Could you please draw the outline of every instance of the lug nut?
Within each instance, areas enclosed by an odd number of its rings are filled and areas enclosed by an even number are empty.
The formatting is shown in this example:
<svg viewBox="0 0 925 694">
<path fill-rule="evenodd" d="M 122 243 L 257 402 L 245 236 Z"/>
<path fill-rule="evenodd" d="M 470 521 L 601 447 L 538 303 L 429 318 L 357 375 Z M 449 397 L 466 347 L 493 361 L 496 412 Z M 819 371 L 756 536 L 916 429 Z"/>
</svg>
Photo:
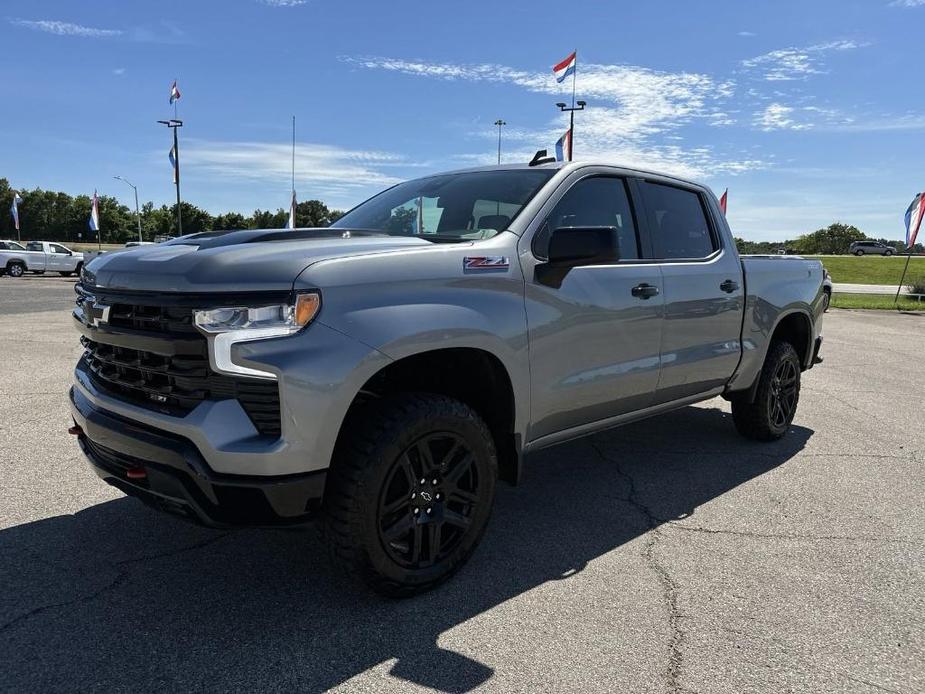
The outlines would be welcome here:
<svg viewBox="0 0 925 694">
<path fill-rule="evenodd" d="M 441 495 L 442 494 L 438 493 L 435 496 L 436 501 L 441 499 Z"/>
<path fill-rule="evenodd" d="M 427 508 L 426 511 L 427 514 L 431 514 L 432 513 L 432 509 L 431 508 Z"/>
<path fill-rule="evenodd" d="M 432 485 L 435 486 L 437 485 L 438 481 L 436 478 L 432 480 Z"/>
<path fill-rule="evenodd" d="M 416 493 L 414 492 L 412 492 L 411 497 L 413 499 L 417 498 L 416 497 Z"/>
<path fill-rule="evenodd" d="M 418 515 L 420 511 L 420 509 L 416 507 L 413 509 L 413 513 L 416 515 Z"/>
<path fill-rule="evenodd" d="M 426 483 L 426 481 L 423 477 L 420 481 L 420 485 L 421 483 L 422 485 Z"/>
</svg>

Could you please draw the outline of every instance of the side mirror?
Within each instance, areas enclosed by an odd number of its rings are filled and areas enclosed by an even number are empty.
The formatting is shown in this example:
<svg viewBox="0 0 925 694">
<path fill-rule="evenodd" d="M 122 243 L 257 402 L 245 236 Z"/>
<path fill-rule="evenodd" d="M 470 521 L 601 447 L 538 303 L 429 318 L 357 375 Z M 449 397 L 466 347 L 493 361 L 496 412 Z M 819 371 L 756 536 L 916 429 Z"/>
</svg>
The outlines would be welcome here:
<svg viewBox="0 0 925 694">
<path fill-rule="evenodd" d="M 620 259 L 618 228 L 610 225 L 597 227 L 561 227 L 554 230 L 550 236 L 546 262 L 536 266 L 535 275 L 537 281 L 553 288 L 559 288 L 564 278 L 571 269 L 575 267 L 615 263 Z"/>
</svg>

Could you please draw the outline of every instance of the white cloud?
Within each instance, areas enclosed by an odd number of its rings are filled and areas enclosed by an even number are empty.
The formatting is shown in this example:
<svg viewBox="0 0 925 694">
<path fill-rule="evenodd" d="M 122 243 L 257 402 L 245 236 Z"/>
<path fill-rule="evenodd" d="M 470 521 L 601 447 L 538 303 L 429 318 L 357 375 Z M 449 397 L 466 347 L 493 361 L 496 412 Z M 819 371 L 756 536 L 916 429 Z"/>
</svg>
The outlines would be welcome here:
<svg viewBox="0 0 925 694">
<path fill-rule="evenodd" d="M 804 123 L 797 121 L 794 117 L 796 110 L 794 107 L 786 106 L 776 102 L 767 106 L 764 110 L 757 113 L 755 117 L 755 125 L 767 132 L 775 130 L 805 130 L 811 128 L 811 124 Z"/>
<path fill-rule="evenodd" d="M 822 67 L 824 56 L 829 53 L 853 50 L 868 45 L 848 40 L 839 40 L 802 48 L 793 47 L 775 50 L 759 56 L 741 61 L 741 65 L 747 71 L 759 74 L 762 79 L 769 81 L 783 81 L 804 80 L 813 75 L 825 73 Z"/>
<path fill-rule="evenodd" d="M 74 36 L 88 38 L 111 38 L 121 36 L 124 31 L 116 29 L 103 29 L 55 20 L 30 20 L 14 18 L 8 21 L 13 25 L 62 36 Z"/>
<path fill-rule="evenodd" d="M 893 0 L 890 4 L 890 6 L 898 7 L 911 8 L 925 6 L 925 0 Z"/>
<path fill-rule="evenodd" d="M 119 67 L 121 68 L 115 68 L 111 71 L 114 75 L 121 76 L 125 74 L 127 68 L 123 68 Z"/>
<path fill-rule="evenodd" d="M 308 0 L 256 0 L 261 4 L 273 7 L 294 7 L 307 4 Z"/>
<path fill-rule="evenodd" d="M 313 195 L 336 197 L 364 197 L 356 193 L 366 188 L 382 188 L 403 180 L 382 170 L 397 167 L 411 167 L 417 165 L 402 156 L 386 152 L 349 150 L 330 145 L 307 143 L 299 143 L 296 148 L 296 189 L 311 190 Z M 181 147 L 181 166 L 232 179 L 262 183 L 269 181 L 289 182 L 291 174 L 291 146 L 284 144 L 253 142 L 227 142 L 200 140 L 189 140 Z M 159 163 L 164 157 L 163 152 L 154 155 Z"/>
<path fill-rule="evenodd" d="M 584 64 L 580 76 L 580 97 L 594 101 L 594 105 L 576 118 L 575 159 L 589 156 L 644 168 L 656 168 L 689 177 L 699 178 L 718 173 L 732 173 L 762 167 L 764 162 L 747 158 L 725 161 L 716 155 L 711 148 L 688 148 L 658 144 L 655 140 L 666 140 L 682 126 L 697 121 L 718 127 L 730 125 L 736 121 L 720 106 L 733 95 L 734 84 L 697 73 L 670 73 L 636 66 Z M 564 101 L 570 97 L 570 85 L 558 85 L 551 73 L 528 72 L 497 64 L 450 64 L 377 57 L 343 57 L 344 61 L 358 66 L 450 81 L 462 80 L 516 85 L 529 91 L 560 96 Z M 563 116 L 550 119 L 543 128 L 505 128 L 504 141 L 517 143 L 522 149 L 513 151 L 506 147 L 505 159 L 528 160 L 536 149 L 552 145 L 565 128 Z M 487 151 L 483 154 L 464 155 L 457 159 L 474 164 L 492 164 L 495 158 Z M 497 129 L 488 127 L 474 134 L 487 140 L 497 138 Z"/>
<path fill-rule="evenodd" d="M 739 31 L 737 35 L 741 37 L 755 37 L 757 34 L 753 32 L 749 31 Z"/>
</svg>

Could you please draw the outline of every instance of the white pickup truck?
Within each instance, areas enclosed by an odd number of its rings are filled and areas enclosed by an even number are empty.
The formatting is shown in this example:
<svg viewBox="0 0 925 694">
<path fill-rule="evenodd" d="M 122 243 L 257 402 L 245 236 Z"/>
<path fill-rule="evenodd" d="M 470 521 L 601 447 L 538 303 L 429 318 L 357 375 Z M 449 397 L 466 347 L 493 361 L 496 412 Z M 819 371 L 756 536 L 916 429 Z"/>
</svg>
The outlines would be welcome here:
<svg viewBox="0 0 925 694">
<path fill-rule="evenodd" d="M 41 274 L 47 271 L 56 272 L 64 276 L 69 276 L 79 274 L 84 263 L 84 257 L 82 253 L 73 251 L 60 244 L 51 242 L 31 241 L 24 246 L 16 241 L 6 240 L 0 240 L 0 274 L 6 273 L 13 277 L 20 277 L 27 272 Z"/>
</svg>

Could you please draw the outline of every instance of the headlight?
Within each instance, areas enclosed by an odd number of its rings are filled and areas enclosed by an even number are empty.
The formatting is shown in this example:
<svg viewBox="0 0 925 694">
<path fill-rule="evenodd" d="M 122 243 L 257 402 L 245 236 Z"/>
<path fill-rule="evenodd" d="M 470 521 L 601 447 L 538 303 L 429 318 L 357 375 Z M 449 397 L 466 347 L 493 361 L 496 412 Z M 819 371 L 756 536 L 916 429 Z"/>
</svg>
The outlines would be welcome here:
<svg viewBox="0 0 925 694">
<path fill-rule="evenodd" d="M 320 295 L 316 293 L 303 293 L 296 296 L 295 304 L 282 304 L 259 307 L 230 307 L 194 311 L 194 325 L 208 338 L 210 363 L 214 371 L 229 375 L 243 375 L 276 380 L 276 375 L 271 372 L 238 365 L 231 360 L 231 348 L 235 343 L 289 336 L 299 331 L 309 324 L 320 308 Z"/>
</svg>

